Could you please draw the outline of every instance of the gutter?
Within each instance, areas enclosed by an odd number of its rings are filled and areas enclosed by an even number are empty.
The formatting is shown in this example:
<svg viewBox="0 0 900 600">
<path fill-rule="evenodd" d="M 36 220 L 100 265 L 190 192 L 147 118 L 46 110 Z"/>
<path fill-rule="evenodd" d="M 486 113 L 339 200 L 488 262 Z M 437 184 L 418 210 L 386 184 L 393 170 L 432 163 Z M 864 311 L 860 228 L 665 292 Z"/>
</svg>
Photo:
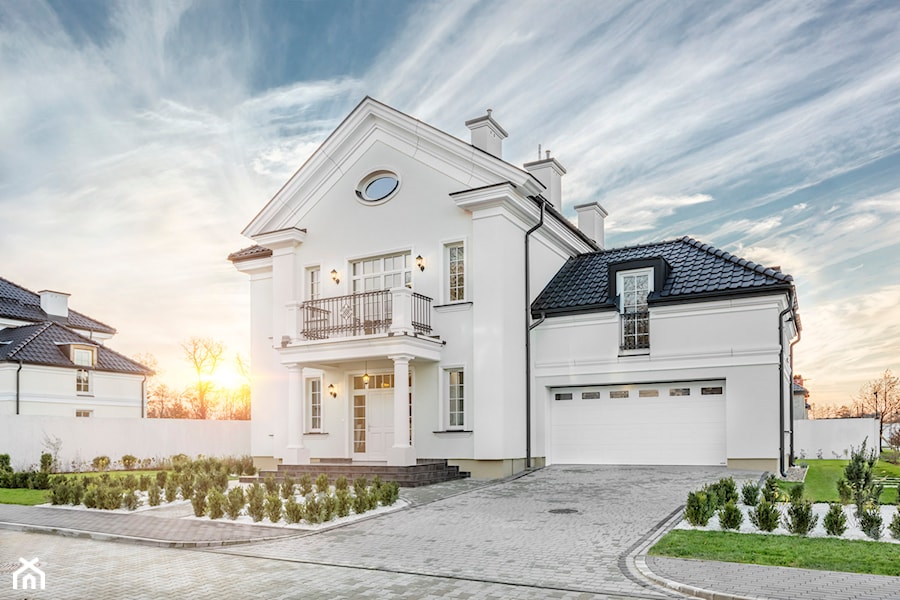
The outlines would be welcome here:
<svg viewBox="0 0 900 600">
<path fill-rule="evenodd" d="M 779 356 L 779 463 L 779 472 L 782 477 L 786 477 L 786 471 L 784 458 L 785 452 L 784 433 L 790 433 L 791 437 L 791 452 L 793 452 L 793 436 L 792 423 L 790 432 L 785 430 L 784 399 L 785 395 L 784 372 L 785 347 L 783 338 L 784 332 L 784 316 L 789 313 L 793 313 L 791 319 L 796 323 L 796 319 L 794 313 L 794 293 L 792 287 L 788 294 L 788 307 L 779 313 L 778 321 L 779 345 L 780 349 Z M 790 416 L 793 420 L 793 402 L 791 398 Z M 792 376 L 793 366 L 791 364 L 791 382 L 793 382 Z M 799 327 L 798 329 L 798 336 L 797 341 L 799 341 Z M 790 460 L 793 463 L 793 454 Z M 793 343 L 790 344 L 792 349 Z"/>
<path fill-rule="evenodd" d="M 531 329 L 541 323 L 544 319 L 543 315 L 537 323 L 531 325 L 530 304 L 530 263 L 529 240 L 531 235 L 544 224 L 545 210 L 547 201 L 539 196 L 532 198 L 540 204 L 540 221 L 526 232 L 524 241 L 525 297 L 525 363 L 526 391 L 525 395 L 526 425 L 526 469 L 532 468 L 531 444 L 531 350 L 530 335 Z"/>
<path fill-rule="evenodd" d="M 15 414 L 18 415 L 20 414 L 20 373 L 23 367 L 23 361 L 20 357 L 18 360 L 19 365 L 16 374 L 16 410 Z"/>
</svg>

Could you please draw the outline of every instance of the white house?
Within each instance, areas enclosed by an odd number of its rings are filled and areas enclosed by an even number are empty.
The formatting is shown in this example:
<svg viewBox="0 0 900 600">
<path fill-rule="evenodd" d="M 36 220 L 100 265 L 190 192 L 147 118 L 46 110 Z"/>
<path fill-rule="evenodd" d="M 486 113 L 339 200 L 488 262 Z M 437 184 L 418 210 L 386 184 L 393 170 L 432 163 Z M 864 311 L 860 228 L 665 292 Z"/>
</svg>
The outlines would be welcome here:
<svg viewBox="0 0 900 600">
<path fill-rule="evenodd" d="M 140 417 L 144 416 L 145 396 L 144 383 L 151 370 L 103 345 L 117 332 L 112 327 L 68 308 L 68 294 L 46 290 L 35 293 L 0 277 L 0 415 L 38 415 L 84 417 Z"/>
<path fill-rule="evenodd" d="M 410 465 L 423 458 L 444 458 L 477 476 L 498 476 L 546 463 L 717 464 L 775 469 L 786 452 L 779 408 L 790 403 L 789 340 L 796 336 L 792 279 L 687 239 L 634 249 L 604 250 L 604 209 L 594 202 L 576 207 L 578 227 L 562 215 L 562 165 L 549 155 L 519 168 L 501 159 L 505 131 L 490 114 L 468 121 L 470 144 L 367 97 L 362 101 L 243 231 L 255 244 L 228 257 L 251 281 L 252 453 L 260 464 L 304 464 L 317 460 L 337 459 Z"/>
</svg>

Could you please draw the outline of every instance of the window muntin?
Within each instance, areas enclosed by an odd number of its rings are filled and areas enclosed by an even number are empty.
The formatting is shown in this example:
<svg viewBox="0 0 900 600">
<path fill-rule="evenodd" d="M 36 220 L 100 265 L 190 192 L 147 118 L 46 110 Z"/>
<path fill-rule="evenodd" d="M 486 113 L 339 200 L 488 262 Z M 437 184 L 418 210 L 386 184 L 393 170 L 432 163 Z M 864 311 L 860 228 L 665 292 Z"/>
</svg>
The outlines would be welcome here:
<svg viewBox="0 0 900 600">
<path fill-rule="evenodd" d="M 464 247 L 462 243 L 447 245 L 448 301 L 453 302 L 464 301 L 466 296 L 465 291 L 465 254 Z"/>
<path fill-rule="evenodd" d="M 399 253 L 390 255 L 368 258 L 355 261 L 351 265 L 352 293 L 359 293 L 382 290 L 388 290 L 399 287 L 412 287 L 412 261 L 410 253 Z"/>
<path fill-rule="evenodd" d="M 76 393 L 91 393 L 91 380 L 90 371 L 86 369 L 78 369 L 76 372 Z"/>
<path fill-rule="evenodd" d="M 321 271 L 320 267 L 312 267 L 307 269 L 306 276 L 306 282 L 307 300 L 315 300 L 320 297 L 321 289 Z"/>
<path fill-rule="evenodd" d="M 713 387 L 701 387 L 701 395 L 723 395 L 723 386 L 715 386 Z"/>
<path fill-rule="evenodd" d="M 366 408 L 366 394 L 354 394 L 353 399 L 353 452 L 358 453 L 366 453 L 366 435 L 367 431 Z"/>
<path fill-rule="evenodd" d="M 581 397 L 583 399 L 600 399 L 601 397 L 601 393 L 597 391 L 592 391 L 594 392 L 582 392 Z"/>
<path fill-rule="evenodd" d="M 557 401 L 561 401 L 572 400 L 573 398 L 573 394 L 571 393 L 556 393 L 555 396 L 555 400 Z"/>
<path fill-rule="evenodd" d="M 92 348 L 72 347 L 71 354 L 71 360 L 76 365 L 86 367 L 93 367 L 95 362 L 94 355 L 94 351 Z"/>
<path fill-rule="evenodd" d="M 625 399 L 629 398 L 630 394 L 629 395 L 629 390 L 614 390 L 609 392 L 610 399 Z"/>
<path fill-rule="evenodd" d="M 462 429 L 465 425 L 465 400 L 464 371 L 461 369 L 448 370 L 448 398 L 449 402 L 448 421 L 450 429 Z"/>
<path fill-rule="evenodd" d="M 93 416 L 93 410 L 83 409 L 76 409 L 75 413 L 75 417 L 82 418 L 89 418 Z"/>
<path fill-rule="evenodd" d="M 625 271 L 617 273 L 617 287 L 619 291 L 619 307 L 622 318 L 622 349 L 628 350 L 649 348 L 650 341 L 649 334 L 649 317 L 648 298 L 653 286 L 653 269 L 641 269 L 633 271 Z"/>
<path fill-rule="evenodd" d="M 691 388 L 669 388 L 669 397 L 682 396 L 691 396 Z"/>
<path fill-rule="evenodd" d="M 322 380 L 318 378 L 309 380 L 310 431 L 320 432 L 322 428 Z"/>
</svg>

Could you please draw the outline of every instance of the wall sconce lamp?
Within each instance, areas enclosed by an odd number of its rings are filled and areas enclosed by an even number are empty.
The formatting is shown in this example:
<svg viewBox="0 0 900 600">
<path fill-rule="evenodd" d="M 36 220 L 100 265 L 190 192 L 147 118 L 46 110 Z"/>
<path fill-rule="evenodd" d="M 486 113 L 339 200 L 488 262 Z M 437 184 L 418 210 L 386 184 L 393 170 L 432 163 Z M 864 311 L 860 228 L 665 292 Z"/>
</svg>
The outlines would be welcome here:
<svg viewBox="0 0 900 600">
<path fill-rule="evenodd" d="M 367 371 L 367 360 L 364 374 L 362 378 L 365 388 L 368 389 L 369 381 L 370 381 L 370 377 Z"/>
<path fill-rule="evenodd" d="M 416 266 L 420 269 L 420 271 L 424 272 L 425 268 L 425 262 L 424 258 L 423 258 L 420 253 L 415 259 Z"/>
<path fill-rule="evenodd" d="M 333 269 L 332 269 L 330 273 L 331 277 L 335 284 L 339 284 L 341 282 L 340 281 L 337 270 Z"/>
<path fill-rule="evenodd" d="M 328 388 L 328 393 L 332 398 L 336 398 L 337 394 L 334 384 L 329 384 Z"/>
</svg>

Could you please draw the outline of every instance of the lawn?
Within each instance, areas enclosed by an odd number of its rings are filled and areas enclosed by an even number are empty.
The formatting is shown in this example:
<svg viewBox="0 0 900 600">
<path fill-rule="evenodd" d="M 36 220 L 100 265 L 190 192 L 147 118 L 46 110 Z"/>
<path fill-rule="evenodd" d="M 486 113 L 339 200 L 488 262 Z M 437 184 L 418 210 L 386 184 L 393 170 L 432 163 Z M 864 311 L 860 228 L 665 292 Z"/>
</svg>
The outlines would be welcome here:
<svg viewBox="0 0 900 600">
<path fill-rule="evenodd" d="M 16 489 L 0 488 L 0 504 L 14 504 L 31 506 L 41 504 L 48 502 L 47 496 L 48 490 Z"/>
<path fill-rule="evenodd" d="M 845 460 L 801 460 L 798 464 L 805 464 L 809 467 L 806 475 L 804 497 L 815 502 L 836 502 L 840 501 L 837 489 L 836 482 L 843 476 L 844 470 L 849 461 Z M 883 461 L 879 461 L 875 468 L 876 476 L 881 477 L 889 477 L 900 478 L 900 466 Z M 880 500 L 882 504 L 893 504 L 897 503 L 898 492 L 897 488 L 885 488 Z M 779 482 L 780 488 L 786 492 L 798 484 L 783 482 Z"/>
<path fill-rule="evenodd" d="M 649 551 L 650 555 L 801 568 L 895 576 L 900 576 L 900 545 L 867 541 L 756 534 L 743 534 L 728 532 L 708 531 L 676 530 L 668 533 Z"/>
</svg>

